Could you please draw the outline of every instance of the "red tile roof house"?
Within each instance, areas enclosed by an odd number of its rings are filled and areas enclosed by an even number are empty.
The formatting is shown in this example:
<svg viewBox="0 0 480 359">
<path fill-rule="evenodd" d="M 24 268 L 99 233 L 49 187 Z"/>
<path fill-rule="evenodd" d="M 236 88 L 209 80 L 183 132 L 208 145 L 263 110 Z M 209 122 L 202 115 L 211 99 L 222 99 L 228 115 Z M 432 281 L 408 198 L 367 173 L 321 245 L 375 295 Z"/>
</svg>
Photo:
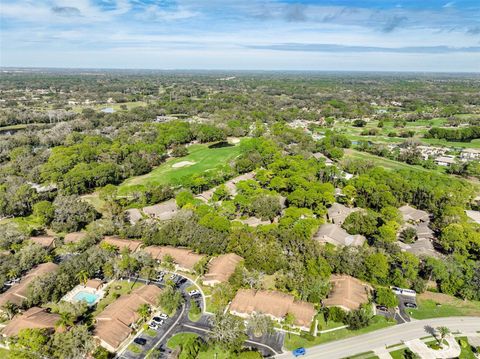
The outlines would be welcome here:
<svg viewBox="0 0 480 359">
<path fill-rule="evenodd" d="M 23 302 L 27 297 L 27 290 L 29 285 L 32 281 L 38 277 L 57 270 L 59 265 L 49 262 L 47 263 L 43 263 L 32 269 L 21 279 L 20 283 L 16 284 L 11 287 L 5 292 L 0 295 L 0 312 L 2 306 L 8 302 L 9 302 L 18 306 L 21 306 Z"/>
<path fill-rule="evenodd" d="M 193 272 L 196 263 L 197 263 L 205 257 L 204 255 L 197 254 L 189 249 L 185 248 L 179 248 L 168 246 L 148 246 L 143 250 L 150 255 L 153 259 L 162 261 L 165 256 L 168 255 L 172 257 L 177 269 L 183 271 L 189 272 Z"/>
<path fill-rule="evenodd" d="M 309 331 L 312 323 L 317 312 L 312 304 L 304 301 L 296 301 L 292 295 L 274 291 L 257 291 L 250 289 L 240 289 L 230 304 L 229 311 L 233 314 L 244 318 L 248 318 L 254 313 L 267 315 L 276 321 L 281 322 L 288 313 L 294 316 L 294 326 L 306 331 Z"/>
<path fill-rule="evenodd" d="M 147 304 L 152 307 L 156 307 L 158 297 L 162 290 L 154 285 L 146 285 L 136 289 L 129 294 L 120 296 L 117 300 L 110 304 L 99 314 L 95 318 L 96 322 L 94 332 L 94 336 L 100 341 L 100 345 L 111 352 L 115 352 L 129 337 L 133 330 L 134 323 L 137 323 L 140 317 L 136 310 L 143 304 Z"/>
<path fill-rule="evenodd" d="M 212 259 L 208 266 L 208 272 L 204 275 L 203 280 L 203 284 L 209 286 L 214 286 L 221 283 L 227 282 L 233 274 L 237 266 L 244 258 L 232 253 L 228 254 L 224 254 Z"/>
</svg>

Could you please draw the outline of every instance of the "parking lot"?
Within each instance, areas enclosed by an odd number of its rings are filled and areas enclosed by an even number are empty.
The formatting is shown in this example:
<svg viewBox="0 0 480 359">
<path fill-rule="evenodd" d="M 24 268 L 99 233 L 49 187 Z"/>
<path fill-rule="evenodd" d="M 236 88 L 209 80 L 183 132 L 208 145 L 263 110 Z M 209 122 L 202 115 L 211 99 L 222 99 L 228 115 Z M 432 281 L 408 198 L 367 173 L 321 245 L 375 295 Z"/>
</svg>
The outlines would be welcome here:
<svg viewBox="0 0 480 359">
<path fill-rule="evenodd" d="M 399 325 L 406 322 L 410 322 L 411 320 L 406 310 L 413 307 L 407 308 L 408 305 L 416 307 L 416 295 L 413 295 L 413 293 L 404 293 L 394 292 L 396 295 L 399 303 L 397 308 L 393 309 L 378 309 L 382 306 L 376 306 L 376 314 L 383 316 L 390 319 L 394 319 Z"/>
</svg>

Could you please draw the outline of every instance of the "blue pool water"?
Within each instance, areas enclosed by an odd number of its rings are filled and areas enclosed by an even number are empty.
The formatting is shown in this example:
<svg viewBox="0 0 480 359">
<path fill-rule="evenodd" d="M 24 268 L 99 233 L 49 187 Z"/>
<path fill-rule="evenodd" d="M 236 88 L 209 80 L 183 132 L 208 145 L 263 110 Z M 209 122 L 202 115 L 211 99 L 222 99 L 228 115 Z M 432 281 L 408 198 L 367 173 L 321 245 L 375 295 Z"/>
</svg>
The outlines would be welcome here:
<svg viewBox="0 0 480 359">
<path fill-rule="evenodd" d="M 75 301 L 86 301 L 88 305 L 91 305 L 95 303 L 99 297 L 100 296 L 90 293 L 81 291 L 76 294 L 75 295 L 73 298 Z"/>
</svg>

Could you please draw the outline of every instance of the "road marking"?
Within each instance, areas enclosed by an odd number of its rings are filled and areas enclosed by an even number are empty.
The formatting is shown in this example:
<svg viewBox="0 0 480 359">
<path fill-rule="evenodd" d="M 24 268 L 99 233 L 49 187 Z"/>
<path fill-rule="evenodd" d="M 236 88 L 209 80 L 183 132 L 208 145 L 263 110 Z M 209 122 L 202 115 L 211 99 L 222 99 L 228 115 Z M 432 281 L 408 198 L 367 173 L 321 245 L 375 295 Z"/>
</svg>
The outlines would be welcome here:
<svg viewBox="0 0 480 359">
<path fill-rule="evenodd" d="M 182 304 L 182 310 L 180 314 L 176 320 L 165 333 L 157 342 L 152 348 L 150 351 L 151 352 L 155 350 L 156 348 L 165 338 L 172 330 L 178 323 L 183 316 L 185 309 L 185 304 Z"/>
</svg>

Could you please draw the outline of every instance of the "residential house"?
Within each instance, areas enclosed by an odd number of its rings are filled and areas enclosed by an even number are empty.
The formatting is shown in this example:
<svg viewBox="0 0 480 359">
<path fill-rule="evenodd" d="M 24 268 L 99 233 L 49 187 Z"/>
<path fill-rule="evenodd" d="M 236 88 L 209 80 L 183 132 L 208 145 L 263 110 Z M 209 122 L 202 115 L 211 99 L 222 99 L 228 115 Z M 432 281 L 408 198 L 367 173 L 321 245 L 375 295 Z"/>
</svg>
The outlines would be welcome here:
<svg viewBox="0 0 480 359">
<path fill-rule="evenodd" d="M 319 152 L 315 152 L 317 153 L 313 153 L 312 155 L 315 159 L 319 160 L 323 159 L 325 161 L 325 165 L 327 166 L 331 166 L 335 163 L 334 162 L 323 154 Z"/>
<path fill-rule="evenodd" d="M 333 203 L 330 208 L 328 208 L 327 212 L 327 216 L 328 218 L 331 222 L 340 226 L 344 223 L 345 220 L 351 213 L 356 212 L 362 210 L 358 207 L 354 208 L 350 208 L 338 203 Z"/>
<path fill-rule="evenodd" d="M 144 207 L 143 212 L 152 218 L 162 220 L 169 220 L 173 218 L 177 214 L 178 210 L 175 199 L 172 199 L 152 206 Z"/>
<path fill-rule="evenodd" d="M 351 235 L 342 228 L 336 224 L 327 223 L 322 225 L 313 238 L 314 239 L 322 243 L 328 243 L 332 244 L 336 246 L 362 246 L 366 239 L 363 235 Z"/>
<path fill-rule="evenodd" d="M 403 206 L 398 209 L 401 213 L 404 221 L 407 222 L 419 223 L 420 222 L 429 222 L 430 218 L 430 217 L 429 213 L 421 210 L 416 209 L 408 205 Z"/>
<path fill-rule="evenodd" d="M 185 248 L 180 248 L 168 246 L 149 246 L 143 249 L 146 253 L 150 254 L 153 259 L 161 261 L 168 255 L 172 258 L 178 270 L 181 270 L 189 272 L 193 272 L 196 264 L 206 256 L 195 253 L 189 249 Z"/>
<path fill-rule="evenodd" d="M 161 289 L 154 285 L 146 285 L 132 291 L 131 294 L 123 295 L 115 301 L 107 306 L 102 312 L 95 317 L 95 322 L 94 337 L 98 338 L 101 346 L 110 351 L 114 352 L 125 342 L 133 331 L 134 326 L 140 318 L 137 311 L 141 305 L 146 304 L 152 307 L 156 307 L 159 294 L 161 293 Z"/>
<path fill-rule="evenodd" d="M 233 274 L 237 266 L 244 258 L 232 253 L 224 254 L 214 258 L 211 260 L 208 266 L 208 272 L 204 275 L 203 280 L 203 284 L 210 286 L 214 286 L 218 284 L 227 282 Z"/>
<path fill-rule="evenodd" d="M 55 238 L 54 236 L 46 235 L 45 236 L 41 236 L 31 237 L 30 239 L 32 242 L 37 244 L 45 248 L 50 249 L 55 247 Z"/>
<path fill-rule="evenodd" d="M 234 178 L 230 180 L 225 183 L 225 186 L 231 195 L 234 196 L 237 194 L 237 190 L 236 185 L 241 181 L 249 180 L 254 179 L 256 173 L 252 172 L 248 172 L 248 173 L 243 174 Z"/>
<path fill-rule="evenodd" d="M 479 224 L 480 224 L 480 211 L 466 210 L 465 212 L 468 217 L 473 221 Z"/>
<path fill-rule="evenodd" d="M 479 160 L 480 158 L 480 149 L 466 148 L 461 152 L 460 157 L 462 160 L 467 161 Z"/>
<path fill-rule="evenodd" d="M 293 315 L 294 319 L 294 326 L 301 328 L 303 330 L 309 330 L 312 323 L 317 312 L 312 304 L 304 301 L 296 301 L 292 295 L 287 294 L 275 291 L 256 291 L 252 289 L 240 289 L 230 304 L 229 311 L 233 314 L 244 318 L 248 318 L 254 314 L 260 314 L 267 315 L 274 320 L 280 322 L 289 314 Z"/>
<path fill-rule="evenodd" d="M 339 307 L 347 311 L 356 310 L 363 304 L 368 303 L 369 299 L 369 293 L 371 289 L 370 287 L 359 280 L 353 277 L 346 275 L 332 275 L 330 282 L 332 288 L 327 298 L 323 300 L 323 305 L 326 307 Z"/>
<path fill-rule="evenodd" d="M 436 161 L 437 165 L 446 167 L 452 165 L 456 163 L 455 157 L 454 156 L 450 156 L 444 155 L 446 156 L 440 156 L 435 158 L 435 163 Z"/>
<path fill-rule="evenodd" d="M 142 244 L 142 242 L 141 241 L 133 240 L 121 239 L 117 237 L 113 236 L 105 236 L 101 243 L 105 243 L 116 247 L 121 251 L 125 248 L 127 248 L 130 252 L 134 252 L 138 250 Z"/>
<path fill-rule="evenodd" d="M 84 239 L 86 237 L 87 233 L 85 232 L 71 232 L 73 233 L 68 233 L 64 238 L 64 243 L 77 243 Z"/>
<path fill-rule="evenodd" d="M 136 208 L 132 208 L 125 211 L 125 218 L 131 225 L 135 225 L 137 222 L 143 218 L 142 214 L 140 210 Z"/>
<path fill-rule="evenodd" d="M 238 221 L 251 227 L 257 227 L 260 225 L 266 225 L 271 224 L 271 222 L 267 220 L 265 221 L 260 219 L 256 217 L 250 217 L 246 219 L 238 219 Z"/>
<path fill-rule="evenodd" d="M 59 265 L 49 262 L 46 263 L 43 263 L 30 270 L 21 280 L 18 284 L 15 284 L 9 288 L 6 292 L 0 294 L 0 307 L 9 302 L 18 306 L 21 306 L 24 300 L 27 299 L 27 290 L 30 283 L 35 279 L 41 276 L 57 270 Z"/>
<path fill-rule="evenodd" d="M 60 320 L 60 315 L 51 313 L 47 309 L 36 307 L 32 307 L 23 313 L 17 315 L 4 327 L 2 331 L 2 335 L 6 337 L 10 337 L 18 335 L 21 330 L 26 329 L 47 329 L 53 332 L 55 328 L 56 324 Z"/>
</svg>

